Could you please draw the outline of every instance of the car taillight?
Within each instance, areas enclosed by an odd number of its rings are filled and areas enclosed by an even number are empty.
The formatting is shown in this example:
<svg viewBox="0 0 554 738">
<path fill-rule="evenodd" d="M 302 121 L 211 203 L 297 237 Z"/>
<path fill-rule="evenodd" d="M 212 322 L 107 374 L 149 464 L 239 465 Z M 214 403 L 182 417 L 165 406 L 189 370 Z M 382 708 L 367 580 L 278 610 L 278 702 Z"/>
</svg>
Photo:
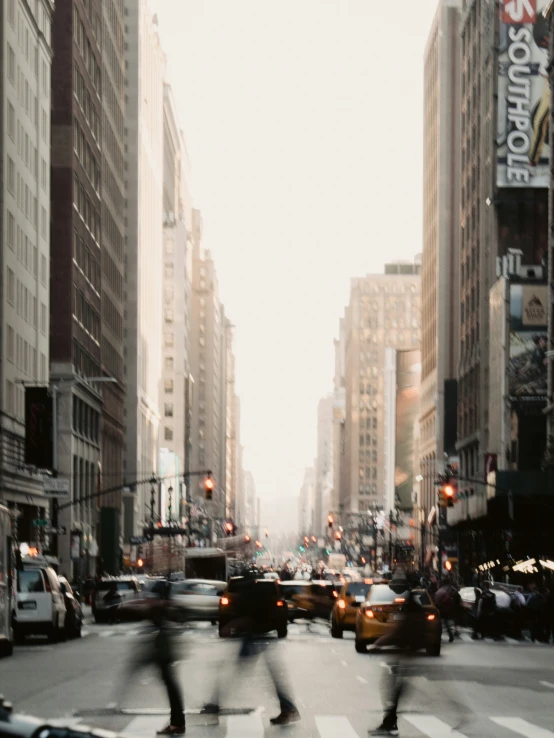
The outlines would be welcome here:
<svg viewBox="0 0 554 738">
<path fill-rule="evenodd" d="M 340 610 L 341 609 L 345 609 L 346 605 L 345 601 L 343 599 L 339 599 L 337 604 Z"/>
<path fill-rule="evenodd" d="M 229 604 L 229 600 L 227 597 L 224 597 L 220 598 L 220 605 L 225 606 L 226 606 Z"/>
<path fill-rule="evenodd" d="M 371 608 L 367 608 L 365 611 L 365 616 L 370 619 L 372 619 L 375 617 L 374 614 L 373 610 Z"/>
<path fill-rule="evenodd" d="M 282 600 L 278 600 L 276 604 L 277 604 L 278 607 L 282 607 L 284 606 L 284 602 Z"/>
<path fill-rule="evenodd" d="M 427 616 L 427 620 L 431 621 L 435 620 L 436 617 L 435 614 L 430 614 Z"/>
<path fill-rule="evenodd" d="M 338 596 L 336 591 L 333 591 L 333 597 L 337 598 Z"/>
</svg>

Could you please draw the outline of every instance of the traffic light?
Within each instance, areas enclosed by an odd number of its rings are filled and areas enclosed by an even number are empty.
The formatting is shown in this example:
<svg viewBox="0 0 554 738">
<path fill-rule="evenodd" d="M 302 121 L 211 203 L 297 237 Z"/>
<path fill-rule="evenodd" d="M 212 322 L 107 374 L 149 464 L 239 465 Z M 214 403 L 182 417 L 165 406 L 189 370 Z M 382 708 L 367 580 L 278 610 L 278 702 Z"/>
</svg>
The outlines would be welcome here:
<svg viewBox="0 0 554 738">
<path fill-rule="evenodd" d="M 137 562 L 137 566 L 140 568 L 142 568 L 144 566 L 144 562 L 142 558 L 138 558 Z"/>
<path fill-rule="evenodd" d="M 335 539 L 337 540 L 341 540 L 342 538 L 342 532 L 340 531 L 336 531 L 335 534 Z"/>
<path fill-rule="evenodd" d="M 227 522 L 225 525 L 225 532 L 227 536 L 232 536 L 233 534 L 233 529 L 234 527 L 232 522 Z"/>
<path fill-rule="evenodd" d="M 213 497 L 214 483 L 213 478 L 209 475 L 204 479 L 205 500 L 211 501 Z"/>
<path fill-rule="evenodd" d="M 332 528 L 334 523 L 334 519 L 332 514 L 329 514 L 327 518 L 329 528 Z"/>
<path fill-rule="evenodd" d="M 249 535 L 245 535 L 244 537 L 244 541 L 245 543 L 249 543 L 251 540 L 250 536 Z"/>
<path fill-rule="evenodd" d="M 455 487 L 451 484 L 447 484 L 444 488 L 444 492 L 446 499 L 448 508 L 454 506 L 455 494 Z"/>
<path fill-rule="evenodd" d="M 438 488 L 438 500 L 440 508 L 453 507 L 457 500 L 458 481 L 457 477 L 447 474 L 443 475 L 440 475 L 437 482 Z"/>
</svg>

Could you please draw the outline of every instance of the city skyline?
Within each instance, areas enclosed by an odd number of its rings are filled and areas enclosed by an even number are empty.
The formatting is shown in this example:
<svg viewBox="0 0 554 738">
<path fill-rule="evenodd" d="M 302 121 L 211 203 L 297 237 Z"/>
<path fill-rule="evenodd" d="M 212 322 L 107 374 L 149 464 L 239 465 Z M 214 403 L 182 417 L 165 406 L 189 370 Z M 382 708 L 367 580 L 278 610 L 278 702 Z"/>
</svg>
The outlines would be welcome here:
<svg viewBox="0 0 554 738">
<path fill-rule="evenodd" d="M 223 301 L 236 326 L 237 390 L 242 402 L 241 422 L 246 464 L 253 472 L 259 496 L 265 499 L 298 493 L 305 468 L 316 453 L 315 417 L 319 399 L 332 390 L 337 320 L 348 301 L 350 278 L 381 272 L 386 261 L 398 258 L 412 261 L 421 248 L 423 52 L 437 2 L 396 3 L 397 14 L 378 4 L 352 1 L 344 13 L 339 2 L 294 4 L 294 23 L 289 23 L 292 5 L 226 4 L 151 0 L 158 15 L 160 32 L 191 163 L 194 199 L 204 218 L 204 243 L 216 259 Z M 395 217 L 399 197 L 386 194 L 402 180 L 412 195 L 403 201 L 403 220 Z M 374 73 L 381 58 L 389 59 L 389 72 L 375 79 Z M 387 95 L 389 87 L 398 83 L 400 74 L 405 85 L 402 96 Z M 375 114 L 375 99 L 387 100 L 387 107 Z M 194 74 L 177 74 L 180 69 L 194 69 Z M 225 69 L 214 61 L 225 57 Z"/>
</svg>

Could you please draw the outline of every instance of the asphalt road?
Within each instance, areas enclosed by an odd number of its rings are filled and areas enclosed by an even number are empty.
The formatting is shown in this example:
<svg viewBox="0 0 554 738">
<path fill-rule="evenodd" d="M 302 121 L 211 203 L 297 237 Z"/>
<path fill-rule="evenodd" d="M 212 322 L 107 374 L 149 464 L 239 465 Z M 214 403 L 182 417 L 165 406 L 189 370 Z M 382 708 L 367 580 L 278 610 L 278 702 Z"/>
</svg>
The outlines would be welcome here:
<svg viewBox="0 0 554 738">
<path fill-rule="evenodd" d="M 390 655 L 357 655 L 350 633 L 341 640 L 332 640 L 325 625 L 291 625 L 288 639 L 271 644 L 291 685 L 293 695 L 302 716 L 302 722 L 286 728 L 271 727 L 268 718 L 278 713 L 278 705 L 262 658 L 241 675 L 233 665 L 237 642 L 218 639 L 215 627 L 202 625 L 184 630 L 176 638 L 176 668 L 186 696 L 188 735 L 203 738 L 256 738 L 285 734 L 287 738 L 355 738 L 367 735 L 368 728 L 377 727 L 381 718 L 380 684 L 389 667 Z M 401 706 L 399 723 L 401 737 L 429 736 L 433 738 L 508 738 L 519 735 L 529 738 L 554 738 L 554 646 L 494 642 L 474 643 L 465 635 L 462 641 L 443 645 L 443 654 L 438 659 L 421 654 L 408 661 L 409 690 Z M 16 711 L 53 719 L 97 726 L 137 738 L 151 738 L 168 717 L 167 703 L 155 671 L 148 669 L 127 673 L 130 660 L 149 638 L 140 625 L 87 625 L 83 639 L 54 645 L 39 641 L 17 647 L 13 658 L 0 660 L 0 689 L 15 705 Z M 209 700 L 216 675 L 226 686 L 219 722 L 197 714 L 204 701 Z M 124 713 L 106 710 L 114 702 L 124 709 Z"/>
</svg>

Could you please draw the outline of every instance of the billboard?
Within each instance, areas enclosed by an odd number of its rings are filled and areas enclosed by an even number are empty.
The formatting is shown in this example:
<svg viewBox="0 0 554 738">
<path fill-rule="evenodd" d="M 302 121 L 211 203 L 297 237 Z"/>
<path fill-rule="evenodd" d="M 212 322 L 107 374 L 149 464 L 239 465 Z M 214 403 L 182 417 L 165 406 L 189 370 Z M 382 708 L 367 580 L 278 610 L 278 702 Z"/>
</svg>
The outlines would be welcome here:
<svg viewBox="0 0 554 738">
<path fill-rule="evenodd" d="M 411 510 L 413 506 L 412 497 L 414 482 L 414 426 L 418 420 L 419 408 L 419 393 L 421 366 L 421 354 L 419 349 L 413 350 L 401 350 L 396 352 L 396 423 L 394 483 L 396 500 L 400 509 Z"/>
<path fill-rule="evenodd" d="M 548 23 L 542 12 L 548 0 L 501 0 L 498 57 L 497 179 L 497 187 L 548 187 L 550 147 L 548 137 L 550 94 L 548 75 L 546 69 L 548 62 Z"/>
<path fill-rule="evenodd" d="M 510 291 L 510 332 L 508 378 L 510 399 L 514 401 L 545 400 L 547 392 L 547 287 L 543 284 L 512 284 Z"/>
<path fill-rule="evenodd" d="M 53 469 L 53 435 L 52 431 L 53 413 L 53 407 L 52 398 L 47 387 L 25 387 L 25 463 L 43 469 Z"/>
</svg>

